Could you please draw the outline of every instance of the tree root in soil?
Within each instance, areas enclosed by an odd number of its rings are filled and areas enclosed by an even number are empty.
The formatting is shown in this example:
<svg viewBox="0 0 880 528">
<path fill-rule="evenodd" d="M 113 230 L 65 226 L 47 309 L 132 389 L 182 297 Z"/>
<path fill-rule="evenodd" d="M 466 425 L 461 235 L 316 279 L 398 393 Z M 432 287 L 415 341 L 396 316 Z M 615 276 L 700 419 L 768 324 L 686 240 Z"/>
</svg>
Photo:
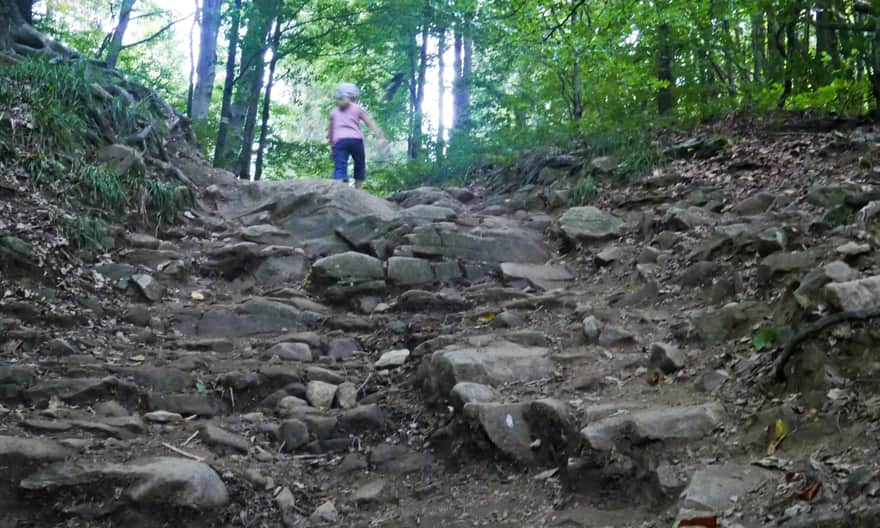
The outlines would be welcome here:
<svg viewBox="0 0 880 528">
<path fill-rule="evenodd" d="M 799 344 L 809 337 L 829 327 L 848 321 L 864 321 L 880 317 L 880 306 L 876 306 L 871 308 L 847 311 L 831 314 L 807 325 L 790 339 L 786 344 L 777 358 L 774 363 L 774 370 L 775 378 L 780 381 L 785 381 L 785 367 L 798 348 Z"/>
</svg>

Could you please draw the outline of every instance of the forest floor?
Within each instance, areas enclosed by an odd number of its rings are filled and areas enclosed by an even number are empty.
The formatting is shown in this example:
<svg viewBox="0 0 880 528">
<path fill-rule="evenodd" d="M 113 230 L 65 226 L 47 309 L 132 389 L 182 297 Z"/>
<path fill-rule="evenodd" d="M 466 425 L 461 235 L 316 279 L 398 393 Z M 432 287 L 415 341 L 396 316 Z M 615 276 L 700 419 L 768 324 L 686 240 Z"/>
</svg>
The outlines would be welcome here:
<svg viewBox="0 0 880 528">
<path fill-rule="evenodd" d="M 115 249 L 81 263 L 48 225 L 58 205 L 32 189 L 23 174 L 0 170 L 0 469 L 0 526 L 79 526 L 622 527 L 700 526 L 873 527 L 880 523 L 880 447 L 877 443 L 880 279 L 880 129 L 862 123 L 789 116 L 771 120 L 733 118 L 666 141 L 668 159 L 648 177 L 625 186 L 604 175 L 592 207 L 570 207 L 559 198 L 591 160 L 559 154 L 530 155 L 510 176 L 532 175 L 530 185 L 501 194 L 485 188 L 417 189 L 383 200 L 329 181 L 241 183 L 185 154 L 172 162 L 203 190 L 184 223 L 148 233 L 120 231 Z"/>
</svg>

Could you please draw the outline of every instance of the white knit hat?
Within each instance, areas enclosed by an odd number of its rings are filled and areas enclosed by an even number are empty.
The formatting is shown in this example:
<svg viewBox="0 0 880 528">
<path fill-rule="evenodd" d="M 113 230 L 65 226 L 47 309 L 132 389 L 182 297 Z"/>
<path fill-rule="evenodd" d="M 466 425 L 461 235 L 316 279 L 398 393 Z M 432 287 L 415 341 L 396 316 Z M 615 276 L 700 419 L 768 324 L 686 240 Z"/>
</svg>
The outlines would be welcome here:
<svg viewBox="0 0 880 528">
<path fill-rule="evenodd" d="M 336 97 L 338 98 L 347 97 L 353 99 L 359 98 L 360 92 L 359 88 L 355 84 L 351 83 L 340 83 L 336 90 Z"/>
</svg>

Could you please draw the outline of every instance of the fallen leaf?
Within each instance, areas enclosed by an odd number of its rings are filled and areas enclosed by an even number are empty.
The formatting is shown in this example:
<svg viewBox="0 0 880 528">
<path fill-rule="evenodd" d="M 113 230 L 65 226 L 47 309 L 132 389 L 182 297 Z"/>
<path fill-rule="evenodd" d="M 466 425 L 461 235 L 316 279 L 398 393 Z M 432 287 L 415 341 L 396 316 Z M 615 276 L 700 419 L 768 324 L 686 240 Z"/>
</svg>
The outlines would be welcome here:
<svg viewBox="0 0 880 528">
<path fill-rule="evenodd" d="M 773 439 L 768 447 L 767 453 L 768 457 L 774 455 L 779 446 L 790 433 L 790 431 L 788 427 L 782 419 L 777 419 L 774 425 Z"/>
<path fill-rule="evenodd" d="M 146 360 L 145 356 L 143 355 L 136 355 L 129 358 L 131 362 L 142 362 Z"/>
<path fill-rule="evenodd" d="M 703 517 L 697 517 L 689 519 L 684 519 L 678 524 L 678 528 L 687 527 L 717 528 L 718 526 L 717 516 L 707 516 Z"/>
<path fill-rule="evenodd" d="M 495 317 L 494 313 L 486 313 L 479 316 L 478 319 L 482 322 L 488 323 L 493 321 Z"/>
<path fill-rule="evenodd" d="M 196 301 L 204 301 L 206 297 L 202 293 L 197 291 L 193 291 L 191 294 L 191 298 Z"/>
<path fill-rule="evenodd" d="M 812 481 L 806 488 L 799 493 L 799 497 L 803 500 L 810 501 L 814 498 L 821 486 L 821 482 L 817 479 Z"/>
</svg>

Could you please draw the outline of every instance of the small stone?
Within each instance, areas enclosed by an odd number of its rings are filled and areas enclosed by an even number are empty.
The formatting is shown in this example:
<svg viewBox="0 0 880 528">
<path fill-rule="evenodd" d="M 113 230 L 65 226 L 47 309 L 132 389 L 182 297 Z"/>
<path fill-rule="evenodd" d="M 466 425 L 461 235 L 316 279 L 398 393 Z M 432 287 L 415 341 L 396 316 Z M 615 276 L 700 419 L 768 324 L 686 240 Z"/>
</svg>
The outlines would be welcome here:
<svg viewBox="0 0 880 528">
<path fill-rule="evenodd" d="M 161 410 L 145 413 L 144 415 L 144 419 L 150 422 L 159 423 L 172 423 L 181 421 L 184 417 L 180 414 Z"/>
<path fill-rule="evenodd" d="M 672 345 L 664 343 L 654 343 L 650 345 L 650 366 L 658 369 L 667 374 L 671 374 L 685 367 L 686 361 L 686 355 L 679 349 Z"/>
<path fill-rule="evenodd" d="M 130 415 L 127 409 L 118 402 L 114 400 L 103 402 L 96 405 L 94 409 L 97 415 L 107 417 L 125 417 Z"/>
<path fill-rule="evenodd" d="M 338 385 L 346 381 L 345 377 L 336 372 L 335 371 L 319 367 L 314 366 L 306 368 L 306 375 L 308 380 L 313 381 L 321 381 L 335 385 Z"/>
<path fill-rule="evenodd" d="M 250 443 L 247 439 L 243 437 L 211 424 L 206 424 L 201 430 L 201 436 L 204 442 L 210 445 L 225 447 L 244 453 L 248 452 L 250 447 Z"/>
<path fill-rule="evenodd" d="M 361 352 L 361 349 L 358 343 L 354 339 L 341 338 L 339 339 L 335 339 L 330 342 L 328 355 L 331 359 L 338 360 L 348 359 Z"/>
<path fill-rule="evenodd" d="M 623 256 L 623 249 L 613 246 L 604 249 L 596 255 L 596 261 L 598 264 L 603 266 L 608 265 L 620 260 Z"/>
<path fill-rule="evenodd" d="M 317 508 L 310 517 L 310 521 L 317 524 L 335 524 L 339 521 L 339 516 L 334 504 L 328 501 Z"/>
<path fill-rule="evenodd" d="M 284 451 L 290 452 L 308 443 L 309 441 L 309 429 L 305 423 L 296 419 L 291 419 L 283 422 L 278 430 L 278 440 L 282 443 Z"/>
<path fill-rule="evenodd" d="M 80 353 L 78 349 L 65 339 L 57 338 L 48 342 L 46 346 L 48 353 L 54 356 L 67 356 L 76 355 Z"/>
<path fill-rule="evenodd" d="M 605 325 L 602 329 L 598 340 L 599 344 L 603 346 L 627 345 L 634 343 L 636 341 L 632 333 L 622 328 L 612 325 Z"/>
<path fill-rule="evenodd" d="M 450 393 L 450 398 L 455 409 L 463 409 L 466 404 L 471 403 L 486 403 L 498 401 L 500 398 L 499 394 L 492 387 L 478 383 L 468 382 L 460 382 L 455 385 Z"/>
<path fill-rule="evenodd" d="M 308 407 L 308 402 L 295 396 L 288 395 L 280 399 L 276 407 L 277 413 L 282 416 L 292 416 L 299 409 L 303 407 Z"/>
<path fill-rule="evenodd" d="M 384 353 L 374 365 L 378 369 L 382 369 L 395 368 L 401 366 L 406 362 L 410 355 L 410 351 L 406 349 L 402 349 L 398 350 L 394 350 Z"/>
<path fill-rule="evenodd" d="M 589 342 L 594 342 L 598 340 L 604 326 L 604 323 L 594 316 L 589 316 L 583 320 L 583 331 L 585 336 Z"/>
<path fill-rule="evenodd" d="M 282 512 L 286 512 L 294 509 L 296 501 L 294 495 L 288 487 L 285 487 L 275 498 L 275 502 L 278 507 Z"/>
<path fill-rule="evenodd" d="M 342 409 L 352 409 L 357 406 L 358 390 L 354 383 L 346 382 L 337 387 L 336 396 L 336 402 L 338 407 Z"/>
<path fill-rule="evenodd" d="M 377 479 L 362 486 L 355 491 L 352 497 L 353 501 L 358 505 L 362 505 L 380 502 L 384 491 L 387 485 L 387 481 L 384 479 Z"/>
<path fill-rule="evenodd" d="M 853 257 L 872 252 L 870 244 L 860 244 L 856 242 L 850 241 L 836 248 L 836 252 L 846 257 Z"/>
<path fill-rule="evenodd" d="M 139 290 L 148 301 L 155 302 L 160 301 L 165 292 L 165 287 L 150 275 L 141 273 L 143 274 L 136 274 L 131 277 L 132 282 L 137 286 Z"/>
<path fill-rule="evenodd" d="M 385 427 L 385 416 L 381 409 L 378 405 L 373 404 L 369 405 L 362 405 L 346 411 L 339 416 L 339 426 L 341 430 L 349 433 L 356 434 L 368 431 L 382 431 Z"/>
<path fill-rule="evenodd" d="M 314 407 L 325 410 L 330 410 L 334 401 L 337 389 L 337 385 L 332 384 L 320 381 L 310 381 L 307 387 L 306 396 L 309 403 Z"/>
<path fill-rule="evenodd" d="M 305 343 L 280 343 L 268 349 L 266 353 L 269 357 L 276 356 L 280 359 L 286 361 L 308 362 L 312 361 L 313 357 L 311 349 L 309 345 Z"/>
</svg>

